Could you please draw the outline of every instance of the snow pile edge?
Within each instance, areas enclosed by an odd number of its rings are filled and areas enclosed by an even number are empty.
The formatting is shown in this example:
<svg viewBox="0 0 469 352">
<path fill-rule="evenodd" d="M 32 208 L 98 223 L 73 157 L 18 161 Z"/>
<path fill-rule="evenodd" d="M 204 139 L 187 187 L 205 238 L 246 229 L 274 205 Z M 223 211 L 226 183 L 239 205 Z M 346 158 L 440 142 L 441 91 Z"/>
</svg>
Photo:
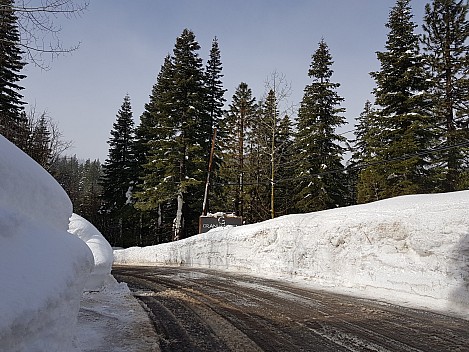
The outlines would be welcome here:
<svg viewBox="0 0 469 352">
<path fill-rule="evenodd" d="M 111 271 L 113 260 L 113 250 L 109 243 L 103 236 L 97 228 L 87 220 L 77 214 L 73 213 L 69 221 L 68 232 L 80 238 L 89 248 L 93 254 L 94 260 L 94 266 L 88 279 L 85 285 L 85 291 L 99 291 L 103 289 L 107 283 L 111 282 L 115 279 L 111 276 Z"/>
<path fill-rule="evenodd" d="M 72 212 L 72 205 L 67 195 L 56 181 L 40 166 L 0 134 L 0 275 L 2 286 L 0 293 L 0 350 L 5 351 L 59 351 L 64 352 L 71 351 L 81 296 L 85 282 L 93 264 L 93 257 L 86 245 L 79 239 L 67 232 L 69 218 Z"/>
<path fill-rule="evenodd" d="M 280 277 L 330 289 L 342 289 L 350 293 L 389 298 L 393 301 L 417 303 L 421 307 L 433 306 L 436 300 L 446 307 L 469 313 L 469 191 L 442 194 L 404 196 L 368 204 L 307 214 L 298 214 L 286 216 L 256 224 L 226 229 L 218 229 L 177 242 L 142 248 L 137 247 L 114 251 L 114 264 L 167 265 L 184 265 L 233 271 L 269 277 Z"/>
</svg>

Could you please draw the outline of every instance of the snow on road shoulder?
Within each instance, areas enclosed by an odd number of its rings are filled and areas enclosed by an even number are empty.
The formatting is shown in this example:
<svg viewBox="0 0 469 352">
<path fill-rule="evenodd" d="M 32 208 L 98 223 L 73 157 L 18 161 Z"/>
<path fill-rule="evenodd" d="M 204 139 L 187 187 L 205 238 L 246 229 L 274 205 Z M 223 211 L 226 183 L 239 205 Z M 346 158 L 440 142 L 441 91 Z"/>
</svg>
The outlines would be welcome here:
<svg viewBox="0 0 469 352">
<path fill-rule="evenodd" d="M 114 263 L 119 264 L 186 265 L 197 267 L 221 269 L 277 278 L 284 278 L 315 287 L 324 287 L 335 291 L 388 300 L 398 303 L 441 310 L 469 318 L 469 191 L 442 194 L 402 196 L 373 203 L 306 214 L 290 215 L 256 224 L 232 228 L 218 229 L 177 242 L 142 248 L 137 247 L 114 251 Z"/>
<path fill-rule="evenodd" d="M 85 292 L 82 297 L 74 345 L 78 352 L 159 352 L 158 337 L 147 313 L 131 294 L 125 283 L 118 283 L 114 281 L 114 283 L 108 282 L 100 292 Z"/>
</svg>

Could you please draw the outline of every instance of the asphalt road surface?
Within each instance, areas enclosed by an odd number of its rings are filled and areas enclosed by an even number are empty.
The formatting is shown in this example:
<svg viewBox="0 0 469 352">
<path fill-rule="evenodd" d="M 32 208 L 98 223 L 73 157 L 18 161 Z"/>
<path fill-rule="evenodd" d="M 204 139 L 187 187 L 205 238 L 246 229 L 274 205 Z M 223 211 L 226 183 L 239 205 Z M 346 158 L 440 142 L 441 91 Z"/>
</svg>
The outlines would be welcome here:
<svg viewBox="0 0 469 352">
<path fill-rule="evenodd" d="M 186 352 L 213 351 L 289 351 L 400 351 L 413 352 L 421 351 L 442 352 L 469 351 L 469 321 L 424 311 L 411 309 L 389 304 L 301 288 L 284 282 L 222 272 L 181 267 L 132 267 L 123 266 L 112 269 L 117 281 L 125 281 L 147 310 L 158 334 L 161 351 L 181 351 Z"/>
</svg>

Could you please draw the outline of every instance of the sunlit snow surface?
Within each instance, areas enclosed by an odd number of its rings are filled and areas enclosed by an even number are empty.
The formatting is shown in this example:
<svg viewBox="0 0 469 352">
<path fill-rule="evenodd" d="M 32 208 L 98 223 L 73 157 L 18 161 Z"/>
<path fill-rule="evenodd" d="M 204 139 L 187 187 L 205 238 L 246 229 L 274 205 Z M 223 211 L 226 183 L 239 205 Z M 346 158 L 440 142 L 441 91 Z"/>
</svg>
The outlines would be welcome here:
<svg viewBox="0 0 469 352">
<path fill-rule="evenodd" d="M 443 194 L 404 196 L 368 204 L 307 214 L 290 215 L 256 224 L 230 228 L 218 229 L 180 241 L 156 246 L 140 248 L 136 247 L 114 251 L 114 263 L 121 264 L 185 265 L 197 267 L 211 268 L 291 280 L 308 286 L 390 301 L 406 305 L 436 309 L 469 318 L 469 191 Z"/>
<path fill-rule="evenodd" d="M 93 265 L 93 255 L 83 241 L 67 232 L 69 218 L 72 213 L 72 205 L 64 191 L 48 173 L 12 144 L 0 135 L 0 278 L 1 282 L 0 297 L 0 350 L 32 352 L 39 351 L 58 351 L 62 352 L 71 350 L 81 295 L 86 280 Z"/>
<path fill-rule="evenodd" d="M 96 228 L 96 227 L 82 217 L 76 214 L 73 214 L 70 219 L 68 230 L 68 232 L 77 236 L 88 245 L 93 254 L 94 260 L 94 266 L 88 279 L 85 285 L 85 291 L 98 291 L 105 287 L 105 284 L 109 282 L 115 281 L 111 275 L 111 270 L 113 262 L 113 252 L 112 248 L 108 242 Z"/>
</svg>

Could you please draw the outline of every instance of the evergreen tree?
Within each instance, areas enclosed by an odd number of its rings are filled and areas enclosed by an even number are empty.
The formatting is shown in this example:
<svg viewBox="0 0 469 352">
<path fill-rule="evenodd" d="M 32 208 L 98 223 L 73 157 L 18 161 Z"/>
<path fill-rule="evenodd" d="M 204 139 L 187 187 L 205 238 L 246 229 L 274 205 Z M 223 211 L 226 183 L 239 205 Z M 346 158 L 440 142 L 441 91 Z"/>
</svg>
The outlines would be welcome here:
<svg viewBox="0 0 469 352">
<path fill-rule="evenodd" d="M 468 106 L 467 101 L 469 93 L 469 62 L 468 49 L 469 23 L 467 19 L 468 7 L 467 1 L 459 0 L 433 0 L 431 4 L 426 4 L 423 29 L 425 33 L 423 38 L 425 57 L 429 72 L 432 78 L 432 87 L 431 91 L 433 124 L 437 127 L 437 149 L 441 150 L 432 161 L 438 166 L 439 182 L 437 190 L 444 191 L 452 191 L 463 188 L 461 176 L 468 167 L 467 155 L 469 132 Z"/>
<path fill-rule="evenodd" d="M 268 192 L 264 195 L 260 192 L 258 192 L 260 204 L 266 204 L 262 207 L 269 210 L 269 217 L 273 218 L 279 214 L 283 214 L 286 210 L 285 203 L 281 202 L 283 210 L 279 211 L 279 199 L 277 199 L 279 192 L 278 185 L 283 182 L 283 178 L 290 179 L 291 184 L 292 175 L 287 172 L 291 170 L 291 159 L 285 159 L 283 153 L 291 154 L 287 147 L 290 143 L 291 123 L 286 113 L 291 107 L 286 103 L 291 91 L 290 85 L 286 80 L 285 76 L 275 71 L 266 79 L 265 85 L 267 93 L 262 105 L 258 119 L 254 125 L 256 130 L 257 138 L 259 145 L 261 171 L 264 171 L 265 175 L 259 174 L 261 181 L 259 185 L 259 191 L 263 189 L 264 183 L 269 185 Z"/>
<path fill-rule="evenodd" d="M 197 52 L 200 48 L 193 32 L 186 28 L 177 40 L 173 53 L 174 57 L 174 83 L 173 104 L 174 112 L 173 125 L 175 134 L 174 147 L 169 149 L 173 153 L 178 169 L 175 176 L 177 209 L 175 218 L 174 239 L 180 239 L 197 233 L 198 225 L 198 218 L 201 213 L 204 186 L 211 142 L 211 130 L 210 117 L 207 112 L 206 101 L 206 90 L 204 84 L 204 74 L 202 66 L 202 61 Z"/>
<path fill-rule="evenodd" d="M 69 197 L 73 205 L 74 211 L 78 209 L 82 199 L 80 185 L 82 181 L 81 174 L 82 169 L 81 164 L 76 155 L 71 156 L 58 157 L 54 163 L 51 168 L 51 174 L 63 188 Z"/>
<path fill-rule="evenodd" d="M 385 51 L 376 53 L 381 64 L 380 71 L 370 73 L 378 85 L 374 92 L 378 109 L 373 115 L 366 116 L 369 131 L 360 135 L 360 142 L 366 146 L 363 162 L 368 165 L 359 173 L 358 190 L 358 201 L 365 202 L 401 195 L 427 192 L 431 187 L 428 158 L 421 153 L 429 148 L 432 138 L 428 111 L 429 107 L 428 98 L 425 93 L 428 84 L 422 58 L 419 52 L 419 36 L 413 32 L 416 26 L 412 21 L 413 14 L 409 5 L 410 0 L 398 0 L 392 9 L 386 26 L 389 30 Z"/>
<path fill-rule="evenodd" d="M 226 184 L 224 193 L 225 197 L 226 209 L 233 212 L 238 216 L 244 217 L 245 203 L 247 200 L 244 185 L 248 181 L 245 179 L 246 173 L 246 167 L 245 163 L 248 141 L 247 136 L 252 127 L 253 122 L 257 109 L 255 99 L 252 95 L 252 91 L 245 82 L 241 82 L 234 93 L 225 121 L 224 136 L 222 140 L 223 149 L 225 150 L 222 171 L 222 175 L 223 179 Z"/>
<path fill-rule="evenodd" d="M 167 55 L 161 68 L 151 94 L 149 103 L 145 104 L 145 110 L 140 118 L 140 123 L 136 129 L 135 153 L 137 162 L 137 173 L 138 179 L 135 207 L 140 211 L 142 230 L 147 232 L 147 237 L 153 235 L 155 243 L 171 241 L 175 206 L 172 202 L 168 187 L 159 187 L 157 192 L 148 185 L 158 185 L 165 178 L 164 171 L 167 160 L 165 154 L 173 135 L 170 119 L 172 115 L 173 63 L 170 55 Z"/>
<path fill-rule="evenodd" d="M 133 153 L 134 133 L 132 112 L 130 99 L 127 94 L 124 99 L 123 103 L 116 116 L 116 121 L 111 132 L 111 137 L 108 143 L 110 145 L 108 157 L 103 166 L 102 191 L 103 205 L 103 212 L 109 216 L 111 222 L 118 224 L 117 228 L 120 245 L 125 246 L 125 237 L 133 237 L 129 233 L 133 229 L 131 225 L 133 213 L 132 196 L 133 188 L 135 184 L 135 159 Z M 111 237 L 117 237 L 117 234 Z"/>
<path fill-rule="evenodd" d="M 102 175 L 102 168 L 99 160 L 90 161 L 89 159 L 85 161 L 78 160 L 76 156 L 63 156 L 54 160 L 50 168 L 52 174 L 57 181 L 67 193 L 73 205 L 73 211 L 93 223 L 105 236 L 109 238 L 112 245 L 118 242 L 108 236 L 105 220 L 101 212 L 101 187 L 100 182 Z"/>
<path fill-rule="evenodd" d="M 274 160 L 275 174 L 275 195 L 274 202 L 275 216 L 284 215 L 289 214 L 294 208 L 292 196 L 295 187 L 293 182 L 295 169 L 294 158 L 294 145 L 293 124 L 289 116 L 285 115 L 279 122 L 278 131 L 276 135 L 275 156 Z"/>
<path fill-rule="evenodd" d="M 44 114 L 43 114 L 36 125 L 31 125 L 31 130 L 30 139 L 28 143 L 27 149 L 27 153 L 38 163 L 46 169 L 48 169 L 52 157 L 51 142 L 51 133 L 48 128 L 46 119 Z"/>
<path fill-rule="evenodd" d="M 212 134 L 213 136 L 213 128 L 220 128 L 220 123 L 222 122 L 224 113 L 223 108 L 225 101 L 224 94 L 227 90 L 223 88 L 223 84 L 221 80 L 223 76 L 222 69 L 221 57 L 217 38 L 215 37 L 212 43 L 209 60 L 207 61 L 205 79 L 207 107 L 210 118 L 210 123 Z"/>
<path fill-rule="evenodd" d="M 174 241 L 197 233 L 198 223 L 198 218 L 202 210 L 202 202 L 207 163 L 211 140 L 211 133 L 210 116 L 207 111 L 206 102 L 205 76 L 202 67 L 202 62 L 197 53 L 200 48 L 193 33 L 186 28 L 177 39 L 171 60 L 170 80 L 172 84 L 163 92 L 156 92 L 164 94 L 162 98 L 155 101 L 154 111 L 149 116 L 155 119 L 154 123 L 157 129 L 156 138 L 148 142 L 151 148 L 147 161 L 144 179 L 137 197 L 140 203 L 136 206 L 154 210 L 159 208 L 162 203 L 171 203 L 171 210 L 175 207 L 173 235 Z"/>
<path fill-rule="evenodd" d="M 105 233 L 105 219 L 102 212 L 102 187 L 101 182 L 103 175 L 102 165 L 98 159 L 92 161 L 88 158 L 81 166 L 80 198 L 81 200 L 79 206 L 74 208 L 74 211 L 81 216 L 85 218 Z"/>
<path fill-rule="evenodd" d="M 312 57 L 312 62 L 308 74 L 313 80 L 311 84 L 306 86 L 298 115 L 298 130 L 295 147 L 298 156 L 296 181 L 297 187 L 297 210 L 302 212 L 317 211 L 345 205 L 346 193 L 346 184 L 343 170 L 342 159 L 345 149 L 338 144 L 345 142 L 345 138 L 336 133 L 335 129 L 345 123 L 344 117 L 340 115 L 345 110 L 339 106 L 343 99 L 336 91 L 340 84 L 331 82 L 332 71 L 331 67 L 333 63 L 326 41 L 321 40 L 318 48 Z"/>
<path fill-rule="evenodd" d="M 221 126 L 223 123 L 224 111 L 223 109 L 225 101 L 224 94 L 226 91 L 221 80 L 223 76 L 222 71 L 222 67 L 220 51 L 217 38 L 215 37 L 212 42 L 212 46 L 210 52 L 210 56 L 206 66 L 205 72 L 206 104 L 210 120 L 210 126 L 211 136 L 214 136 L 216 127 L 216 133 L 215 148 L 211 170 L 207 178 L 207 182 L 209 182 L 209 190 L 210 194 L 207 200 L 206 211 L 209 207 L 223 211 L 221 204 L 224 200 L 221 193 L 219 172 L 221 164 L 221 157 L 222 151 L 220 147 L 221 143 L 217 142 L 224 138 L 223 134 L 224 132 Z"/>
<path fill-rule="evenodd" d="M 0 102 L 0 133 L 20 147 L 24 147 L 24 132 L 27 121 L 23 112 L 23 108 L 22 95 L 18 92 L 24 88 L 17 83 L 26 76 L 19 73 L 26 64 L 21 60 L 22 52 L 20 48 L 20 36 L 18 31 L 17 20 L 13 6 L 14 0 L 0 0 Z"/>
<path fill-rule="evenodd" d="M 251 193 L 251 203 L 252 221 L 257 222 L 275 217 L 275 189 L 276 165 L 275 154 L 276 138 L 278 133 L 279 115 L 276 96 L 274 91 L 271 88 L 264 99 L 258 103 L 258 111 L 252 122 L 252 127 L 249 136 L 249 142 L 250 146 L 249 155 L 249 178 L 252 184 L 250 191 Z"/>
<path fill-rule="evenodd" d="M 379 146 L 378 139 L 374 138 L 379 132 L 379 127 L 376 122 L 376 112 L 371 101 L 366 101 L 363 111 L 357 119 L 357 123 L 355 126 L 355 137 L 352 155 L 347 169 L 347 173 L 349 177 L 350 203 L 363 203 L 367 201 L 372 201 L 380 199 L 376 191 L 382 188 L 381 181 L 378 176 L 374 174 L 375 170 L 368 167 L 373 165 L 373 160 L 374 152 Z M 361 186 L 364 188 L 358 189 L 358 181 L 359 175 L 361 178 Z"/>
</svg>

